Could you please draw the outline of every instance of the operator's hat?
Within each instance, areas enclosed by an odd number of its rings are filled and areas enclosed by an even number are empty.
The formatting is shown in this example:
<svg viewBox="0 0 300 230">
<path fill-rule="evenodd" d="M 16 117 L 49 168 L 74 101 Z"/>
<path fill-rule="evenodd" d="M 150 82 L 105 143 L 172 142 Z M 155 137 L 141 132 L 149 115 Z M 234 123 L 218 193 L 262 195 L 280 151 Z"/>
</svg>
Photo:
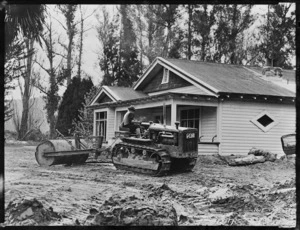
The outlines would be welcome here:
<svg viewBox="0 0 300 230">
<path fill-rule="evenodd" d="M 128 110 L 135 111 L 135 110 L 134 106 L 130 105 L 132 106 L 128 107 Z"/>
</svg>

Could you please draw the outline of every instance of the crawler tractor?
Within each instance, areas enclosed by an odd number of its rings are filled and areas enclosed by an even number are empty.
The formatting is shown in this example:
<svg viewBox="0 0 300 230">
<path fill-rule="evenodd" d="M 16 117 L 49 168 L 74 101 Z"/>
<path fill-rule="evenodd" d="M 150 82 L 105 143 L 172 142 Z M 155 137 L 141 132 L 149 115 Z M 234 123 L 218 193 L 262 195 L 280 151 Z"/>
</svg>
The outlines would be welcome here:
<svg viewBox="0 0 300 230">
<path fill-rule="evenodd" d="M 198 154 L 198 130 L 194 128 L 179 127 L 178 121 L 174 127 L 150 122 L 151 123 L 139 123 L 143 131 L 143 138 L 137 138 L 124 128 L 116 132 L 116 138 L 111 147 L 107 148 L 102 147 L 102 137 L 90 137 L 99 139 L 95 148 L 88 148 L 86 142 L 80 139 L 77 133 L 73 139 L 68 139 L 58 132 L 63 139 L 55 140 L 48 140 L 41 143 L 37 146 L 35 154 L 38 164 L 42 166 L 48 166 L 62 164 L 68 165 L 75 164 L 83 164 L 88 158 L 90 153 L 101 154 L 102 151 L 107 151 L 111 149 L 112 162 L 117 169 L 123 169 L 155 176 L 160 176 L 164 175 L 169 171 L 189 171 L 195 166 Z"/>
<path fill-rule="evenodd" d="M 117 169 L 123 169 L 155 176 L 160 176 L 164 175 L 169 171 L 190 171 L 196 164 L 198 153 L 198 130 L 194 128 L 179 127 L 179 122 L 176 122 L 174 127 L 150 122 L 151 123 L 141 123 L 141 127 L 145 129 L 143 138 L 136 138 L 130 134 L 129 130 L 116 131 L 116 138 L 120 137 L 120 142 L 114 145 L 112 149 L 112 159 L 113 163 Z"/>
</svg>

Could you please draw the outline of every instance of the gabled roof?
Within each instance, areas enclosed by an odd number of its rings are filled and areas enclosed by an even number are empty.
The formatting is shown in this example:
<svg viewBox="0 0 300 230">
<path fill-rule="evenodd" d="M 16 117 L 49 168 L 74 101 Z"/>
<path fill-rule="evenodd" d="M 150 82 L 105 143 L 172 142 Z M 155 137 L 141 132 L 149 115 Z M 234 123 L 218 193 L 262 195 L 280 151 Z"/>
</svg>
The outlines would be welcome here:
<svg viewBox="0 0 300 230">
<path fill-rule="evenodd" d="M 129 100 L 138 98 L 147 97 L 148 95 L 140 91 L 136 91 L 132 88 L 126 87 L 108 86 L 102 86 L 101 90 L 99 91 L 91 102 L 90 105 L 93 105 L 98 99 L 98 98 L 104 94 L 108 96 L 114 102 L 122 100 Z"/>
<path fill-rule="evenodd" d="M 155 69 L 157 65 L 161 65 L 187 79 L 196 86 L 200 86 L 216 94 L 227 93 L 260 95 L 277 96 L 295 97 L 295 93 L 278 85 L 263 79 L 256 74 L 239 65 L 234 65 L 214 63 L 176 59 L 163 58 L 159 57 L 152 63 L 146 71 L 136 83 L 134 89 L 138 90 L 140 85 L 147 84 L 148 76 L 151 76 L 151 70 Z"/>
</svg>

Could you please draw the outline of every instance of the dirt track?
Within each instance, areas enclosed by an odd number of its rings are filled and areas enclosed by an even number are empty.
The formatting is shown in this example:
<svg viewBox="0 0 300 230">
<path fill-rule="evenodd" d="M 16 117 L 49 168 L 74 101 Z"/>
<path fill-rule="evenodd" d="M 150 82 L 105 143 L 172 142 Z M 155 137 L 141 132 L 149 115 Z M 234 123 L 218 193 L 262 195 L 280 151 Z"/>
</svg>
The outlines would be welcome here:
<svg viewBox="0 0 300 230">
<path fill-rule="evenodd" d="M 133 195 L 147 203 L 156 202 L 169 202 L 176 212 L 178 225 L 244 225 L 283 226 L 294 227 L 296 223 L 295 178 L 295 166 L 294 159 L 281 160 L 240 167 L 230 167 L 215 156 L 199 157 L 197 165 L 191 173 L 174 174 L 158 178 L 118 170 L 110 163 L 89 163 L 82 165 L 68 167 L 61 165 L 42 168 L 36 163 L 34 155 L 35 146 L 23 146 L 11 145 L 5 147 L 5 205 L 8 206 L 9 202 L 21 198 L 30 199 L 34 198 L 43 204 L 45 208 L 50 208 L 62 218 L 39 223 L 35 222 L 24 222 L 9 220 L 9 210 L 6 211 L 6 225 L 24 225 L 28 224 L 55 225 L 80 225 L 87 224 L 86 219 L 91 214 L 91 210 L 98 210 L 101 205 L 112 196 L 118 195 L 124 197 L 129 197 Z"/>
</svg>

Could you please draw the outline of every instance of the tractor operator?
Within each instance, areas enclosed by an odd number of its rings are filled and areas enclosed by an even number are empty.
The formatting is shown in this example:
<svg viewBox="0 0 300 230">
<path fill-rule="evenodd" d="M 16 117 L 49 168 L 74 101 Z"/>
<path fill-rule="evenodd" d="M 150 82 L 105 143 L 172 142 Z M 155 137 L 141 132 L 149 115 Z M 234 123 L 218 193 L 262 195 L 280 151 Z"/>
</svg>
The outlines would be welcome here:
<svg viewBox="0 0 300 230">
<path fill-rule="evenodd" d="M 128 128 L 129 128 L 131 133 L 133 133 L 137 134 L 138 139 L 139 138 L 141 137 L 141 133 L 140 128 L 139 126 L 134 124 L 133 122 L 135 110 L 136 109 L 132 106 L 131 105 L 128 109 L 128 110 L 124 116 L 122 124 L 123 124 L 123 127 Z"/>
</svg>

